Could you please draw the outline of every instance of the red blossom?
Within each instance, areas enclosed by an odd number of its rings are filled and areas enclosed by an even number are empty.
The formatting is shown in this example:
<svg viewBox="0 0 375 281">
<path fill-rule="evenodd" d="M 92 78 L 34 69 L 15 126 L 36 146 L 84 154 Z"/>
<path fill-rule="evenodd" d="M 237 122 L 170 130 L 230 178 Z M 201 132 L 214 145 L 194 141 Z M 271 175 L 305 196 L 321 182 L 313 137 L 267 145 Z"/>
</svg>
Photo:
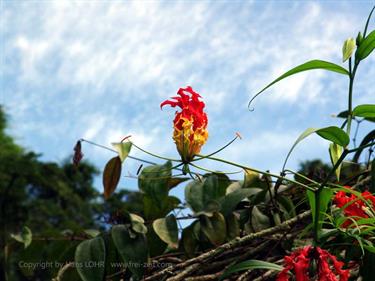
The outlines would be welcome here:
<svg viewBox="0 0 375 281">
<path fill-rule="evenodd" d="M 290 280 L 290 276 L 289 272 L 294 271 L 296 281 L 309 281 L 309 268 L 312 261 L 315 260 L 318 267 L 317 275 L 318 281 L 347 281 L 349 277 L 349 270 L 342 269 L 343 263 L 337 260 L 337 258 L 329 253 L 329 252 L 318 247 L 315 248 L 311 246 L 306 246 L 302 248 L 295 251 L 289 256 L 284 256 L 284 261 L 285 265 L 283 271 L 280 272 L 277 277 L 277 281 L 286 281 Z"/>
<path fill-rule="evenodd" d="M 202 146 L 206 141 L 208 137 L 207 127 L 208 121 L 206 113 L 204 111 L 205 103 L 199 99 L 202 97 L 189 86 L 188 87 L 179 89 L 177 93 L 178 96 L 172 97 L 171 100 L 167 100 L 161 103 L 161 108 L 166 105 L 169 105 L 173 107 L 179 107 L 182 111 L 176 111 L 174 121 L 174 131 L 173 138 L 177 146 L 177 148 L 184 161 L 190 161 L 195 155 L 199 153 Z"/>
<path fill-rule="evenodd" d="M 370 192 L 366 191 L 361 193 L 362 199 L 357 196 L 351 192 L 349 196 L 348 193 L 343 191 L 340 191 L 335 194 L 334 202 L 338 208 L 344 208 L 344 214 L 353 218 L 351 219 L 357 220 L 363 218 L 368 218 L 369 216 L 365 210 L 365 209 L 369 203 L 373 207 L 375 207 L 375 197 Z M 348 219 L 343 223 L 343 227 L 347 227 L 351 225 L 352 221 Z M 348 189 L 352 188 L 348 186 L 344 187 Z M 366 203 L 362 198 L 368 202 Z"/>
</svg>

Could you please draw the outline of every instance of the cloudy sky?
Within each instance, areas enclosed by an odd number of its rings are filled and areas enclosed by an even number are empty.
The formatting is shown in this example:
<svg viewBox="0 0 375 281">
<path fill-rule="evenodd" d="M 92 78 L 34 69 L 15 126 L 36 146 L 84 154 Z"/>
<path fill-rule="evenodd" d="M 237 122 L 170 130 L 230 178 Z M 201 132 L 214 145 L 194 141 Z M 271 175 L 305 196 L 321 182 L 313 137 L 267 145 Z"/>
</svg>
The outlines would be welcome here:
<svg viewBox="0 0 375 281">
<path fill-rule="evenodd" d="M 9 132 L 23 145 L 42 154 L 42 160 L 62 161 L 70 155 L 77 139 L 84 138 L 106 145 L 120 140 L 129 133 L 136 144 L 162 155 L 176 157 L 175 147 L 171 138 L 174 109 L 159 110 L 160 102 L 175 94 L 178 88 L 190 85 L 203 96 L 209 118 L 209 139 L 202 152 L 208 153 L 223 145 L 239 132 L 243 137 L 219 156 L 257 168 L 278 172 L 289 149 L 300 133 L 309 127 L 322 127 L 341 123 L 331 115 L 346 109 L 347 82 L 346 76 L 322 71 L 314 71 L 297 75 L 282 82 L 267 91 L 253 103 L 254 111 L 250 112 L 247 107 L 250 97 L 266 84 L 290 68 L 311 59 L 321 59 L 341 64 L 341 49 L 344 40 L 362 30 L 373 1 L 151 1 L 1 1 L 0 33 L 1 55 L 1 101 L 10 117 Z M 374 103 L 375 73 L 375 55 L 371 55 L 359 68 L 355 86 L 354 103 Z M 298 147 L 289 162 L 289 168 L 297 169 L 299 162 L 306 159 L 321 158 L 328 161 L 327 142 L 313 136 Z M 84 144 L 85 157 L 102 170 L 107 160 L 113 156 L 110 152 Z M 126 172 L 135 173 L 139 164 L 129 159 L 124 166 Z M 236 169 L 221 166 L 216 163 L 203 163 L 207 167 L 232 171 Z M 123 179 L 121 187 L 135 187 L 135 180 Z M 150 159 L 134 149 L 132 155 Z M 361 135 L 368 129 L 363 125 Z M 371 30 L 375 26 L 372 19 Z"/>
</svg>

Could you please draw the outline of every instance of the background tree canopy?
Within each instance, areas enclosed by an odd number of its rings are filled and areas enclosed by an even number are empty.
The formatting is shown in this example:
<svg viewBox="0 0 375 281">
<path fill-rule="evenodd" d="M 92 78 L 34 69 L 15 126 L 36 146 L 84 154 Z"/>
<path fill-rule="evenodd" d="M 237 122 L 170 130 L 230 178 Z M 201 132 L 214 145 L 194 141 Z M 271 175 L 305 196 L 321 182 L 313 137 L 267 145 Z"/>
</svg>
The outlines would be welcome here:
<svg viewBox="0 0 375 281">
<path fill-rule="evenodd" d="M 84 229 L 104 229 L 107 222 L 111 221 L 112 215 L 125 208 L 136 213 L 140 213 L 139 200 L 139 193 L 126 190 L 121 190 L 109 200 L 103 203 L 102 196 L 93 186 L 94 177 L 99 173 L 94 166 L 87 162 L 83 162 L 76 168 L 69 159 L 60 164 L 51 162 L 43 162 L 39 160 L 39 155 L 18 145 L 13 138 L 6 133 L 7 121 L 6 114 L 0 106 L 0 223 L 1 249 L 8 243 L 8 258 L 16 262 L 8 269 L 8 280 L 26 280 L 26 277 L 36 280 L 48 280 L 52 278 L 50 270 L 22 271 L 15 264 L 21 260 L 27 261 L 28 255 L 32 252 L 40 252 L 41 259 L 48 259 L 49 251 L 58 246 L 62 249 L 76 246 L 76 243 L 69 241 L 69 237 L 79 236 L 83 239 L 87 236 Z M 10 242 L 10 234 L 20 232 L 23 226 L 27 226 L 35 234 L 33 239 L 41 239 L 36 241 L 25 251 L 14 241 Z M 67 241 L 48 241 L 48 238 L 59 237 L 66 236 Z M 66 255 L 66 261 L 72 260 L 73 251 Z M 1 251 L 2 268 L 4 269 L 4 251 Z M 55 260 L 55 256 L 50 256 L 51 260 Z M 4 279 L 4 272 L 2 271 L 2 279 Z M 34 260 L 38 258 L 34 256 Z"/>
</svg>

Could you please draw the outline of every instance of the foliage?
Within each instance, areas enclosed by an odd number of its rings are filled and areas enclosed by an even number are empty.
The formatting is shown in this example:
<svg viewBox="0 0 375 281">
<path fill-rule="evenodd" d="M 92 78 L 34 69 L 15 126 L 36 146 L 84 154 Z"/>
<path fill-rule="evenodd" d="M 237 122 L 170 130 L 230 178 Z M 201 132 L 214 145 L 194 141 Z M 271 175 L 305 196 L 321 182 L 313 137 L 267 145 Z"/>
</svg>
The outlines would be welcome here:
<svg viewBox="0 0 375 281">
<path fill-rule="evenodd" d="M 202 97 L 189 86 L 178 90 L 177 96 L 160 104 L 180 108 L 175 114 L 173 140 L 182 159 L 173 159 L 150 152 L 138 146 L 128 137 L 113 145 L 116 155 L 108 161 L 103 172 L 104 202 L 96 201 L 97 195 L 91 186 L 94 169 L 86 163 L 79 164 L 82 154 L 82 142 L 104 147 L 84 139 L 79 140 L 75 148 L 74 164 L 79 168 L 65 162 L 62 166 L 39 162 L 36 155 L 25 151 L 4 134 L 4 159 L 9 163 L 2 167 L 2 198 L 10 198 L 11 202 L 26 202 L 26 204 L 2 207 L 3 229 L 1 233 L 5 242 L 5 232 L 14 231 L 12 243 L 17 247 L 16 240 L 26 246 L 25 250 L 18 249 L 19 256 L 13 256 L 14 261 L 28 255 L 29 260 L 36 261 L 42 257 L 35 249 L 41 245 L 32 233 L 47 233 L 53 237 L 66 237 L 60 229 L 68 229 L 74 243 L 51 243 L 50 255 L 43 255 L 48 259 L 62 253 L 58 260 L 71 262 L 52 273 L 57 281 L 76 274 L 68 280 L 188 280 L 191 276 L 204 275 L 203 280 L 227 279 L 246 280 L 273 279 L 279 270 L 278 280 L 290 280 L 289 271 L 299 281 L 311 279 L 316 280 L 348 280 L 350 273 L 366 281 L 371 280 L 375 249 L 375 214 L 373 197 L 375 177 L 372 152 L 375 144 L 373 131 L 369 132 L 358 147 L 350 142 L 351 137 L 358 137 L 352 131 L 352 122 L 374 122 L 375 104 L 363 104 L 353 107 L 353 86 L 358 67 L 372 52 L 375 46 L 374 31 L 367 34 L 370 15 L 363 33 L 359 33 L 356 40 L 349 38 L 342 48 L 343 62 L 348 62 L 348 68 L 322 60 L 312 60 L 293 68 L 271 82 L 255 95 L 250 102 L 278 82 L 301 72 L 319 69 L 341 74 L 341 79 L 348 79 L 348 107 L 336 116 L 344 119 L 342 125 L 307 129 L 298 137 L 287 155 L 280 174 L 274 174 L 216 157 L 218 153 L 238 139 L 239 135 L 216 151 L 203 156 L 200 152 L 208 137 L 207 125 L 208 121 Z M 317 161 L 304 163 L 298 173 L 287 168 L 287 161 L 297 145 L 314 133 L 327 141 L 327 148 L 331 161 L 330 165 Z M 149 164 L 137 171 L 139 191 L 134 192 L 116 190 L 126 158 L 132 158 Z M 242 169 L 243 179 L 231 178 L 231 173 L 210 170 L 197 164 L 201 160 L 218 162 Z M 30 276 L 43 279 L 45 272 L 20 267 L 18 276 Z M 132 149 L 137 149 L 158 159 L 160 163 L 155 163 L 132 156 Z M 171 195 L 171 188 L 184 188 L 186 197 L 182 200 Z M 352 194 L 347 204 L 337 203 L 342 191 Z M 93 217 L 102 217 L 109 216 L 103 225 L 94 223 Z M 349 211 L 351 204 L 356 204 L 358 211 L 355 216 Z M 16 234 L 20 225 L 30 227 Z M 361 161 L 364 152 L 368 153 L 366 159 Z M 15 225 L 13 218 L 18 215 L 19 219 Z"/>
</svg>

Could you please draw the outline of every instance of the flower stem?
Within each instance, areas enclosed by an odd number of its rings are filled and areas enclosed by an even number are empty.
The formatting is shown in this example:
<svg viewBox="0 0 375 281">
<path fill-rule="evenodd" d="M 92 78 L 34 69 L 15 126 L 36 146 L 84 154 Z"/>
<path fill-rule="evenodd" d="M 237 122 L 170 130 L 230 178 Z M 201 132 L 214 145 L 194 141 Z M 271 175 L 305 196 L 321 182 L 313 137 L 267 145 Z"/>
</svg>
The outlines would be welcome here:
<svg viewBox="0 0 375 281">
<path fill-rule="evenodd" d="M 209 154 L 204 156 L 200 155 L 199 156 L 199 157 L 194 159 L 191 161 L 189 162 L 191 162 L 207 158 L 208 157 L 212 156 L 218 153 L 223 150 L 230 145 L 238 138 L 240 137 L 238 136 L 236 136 L 236 137 L 232 139 L 232 140 L 222 147 L 212 153 Z"/>
<path fill-rule="evenodd" d="M 267 172 L 266 172 L 252 168 L 239 164 L 223 159 L 215 157 L 213 157 L 207 156 L 209 157 L 204 157 L 211 160 L 220 162 L 233 166 L 241 168 L 245 170 L 250 170 L 264 175 L 269 176 L 283 180 L 293 183 L 297 185 L 305 188 L 312 191 L 316 191 L 315 190 L 313 187 L 306 185 L 294 180 L 274 174 Z"/>
<path fill-rule="evenodd" d="M 156 154 L 148 151 L 136 145 L 132 142 L 131 142 L 133 146 L 140 150 L 141 151 L 147 154 L 160 159 L 172 161 L 177 162 L 181 162 L 181 160 L 179 159 L 175 159 L 162 156 Z"/>
</svg>

